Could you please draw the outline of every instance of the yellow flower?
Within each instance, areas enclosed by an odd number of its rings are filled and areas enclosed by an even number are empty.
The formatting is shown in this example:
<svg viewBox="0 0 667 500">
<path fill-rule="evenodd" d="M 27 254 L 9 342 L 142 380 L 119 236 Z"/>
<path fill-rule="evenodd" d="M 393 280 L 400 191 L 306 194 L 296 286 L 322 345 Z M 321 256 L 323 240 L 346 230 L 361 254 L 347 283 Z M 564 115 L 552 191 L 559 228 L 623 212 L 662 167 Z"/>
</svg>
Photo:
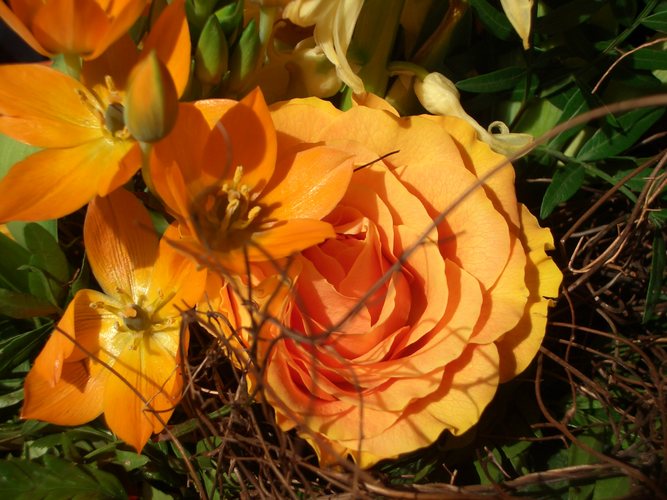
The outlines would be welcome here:
<svg viewBox="0 0 667 500">
<path fill-rule="evenodd" d="M 94 59 L 104 52 L 109 46 L 127 32 L 140 15 L 147 4 L 147 0 L 43 0 L 39 1 L 21 0 L 11 0 L 8 5 L 0 1 L 0 18 L 4 21 L 36 51 L 48 57 L 58 54 L 78 55 L 86 59 Z"/>
<path fill-rule="evenodd" d="M 80 208 L 96 195 L 105 196 L 129 180 L 139 167 L 141 160 L 136 141 L 125 126 L 124 107 L 128 77 L 134 65 L 154 51 L 158 59 L 168 67 L 179 94 L 184 90 L 189 75 L 190 45 L 183 0 L 177 0 L 164 10 L 143 44 L 141 54 L 128 36 L 123 37 L 102 56 L 83 65 L 81 82 L 42 64 L 0 65 L 0 132 L 25 143 L 45 148 L 13 166 L 0 183 L 0 223 L 17 220 L 32 221 L 61 217 Z"/>
<path fill-rule="evenodd" d="M 96 198 L 90 203 L 84 226 L 84 240 L 91 268 L 103 292 L 85 289 L 77 293 L 26 378 L 22 418 L 33 418 L 61 425 L 81 425 L 104 413 L 106 423 L 115 434 L 139 451 L 152 433 L 161 432 L 180 398 L 183 384 L 181 366 L 187 347 L 187 328 L 182 326 L 180 312 L 197 303 L 205 286 L 205 272 L 197 271 L 194 263 L 176 252 L 166 239 L 178 236 L 175 228 L 170 228 L 160 242 L 155 234 L 149 214 L 134 196 L 122 189 L 102 198 Z"/>
</svg>

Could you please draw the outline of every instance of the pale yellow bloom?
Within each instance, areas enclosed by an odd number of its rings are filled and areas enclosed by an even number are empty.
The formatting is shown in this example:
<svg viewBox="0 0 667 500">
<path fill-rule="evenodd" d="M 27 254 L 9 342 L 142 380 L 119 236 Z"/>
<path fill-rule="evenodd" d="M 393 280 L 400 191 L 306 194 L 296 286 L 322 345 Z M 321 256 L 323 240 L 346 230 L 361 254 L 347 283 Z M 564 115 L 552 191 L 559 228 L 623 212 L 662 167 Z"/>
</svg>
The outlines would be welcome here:
<svg viewBox="0 0 667 500">
<path fill-rule="evenodd" d="M 522 38 L 524 50 L 530 48 L 530 42 L 529 38 L 531 26 L 531 13 L 533 5 L 533 0 L 501 0 L 501 4 L 510 22 L 519 36 Z"/>
<path fill-rule="evenodd" d="M 354 30 L 356 22 L 363 4 L 363 0 L 293 0 L 284 8 L 283 17 L 288 19 L 297 25 L 305 27 L 314 25 L 314 39 L 327 58 L 336 68 L 337 73 L 341 80 L 345 83 L 356 93 L 364 92 L 363 82 L 355 73 L 346 56 Z"/>
<path fill-rule="evenodd" d="M 440 73 L 430 73 L 422 80 L 417 78 L 414 85 L 416 95 L 426 110 L 435 115 L 452 116 L 460 118 L 468 122 L 477 132 L 479 139 L 489 144 L 494 151 L 509 157 L 514 156 L 520 150 L 532 142 L 533 138 L 530 134 L 516 133 L 510 133 L 508 127 L 503 123 L 498 121 L 494 122 L 489 126 L 489 130 L 484 129 L 481 125 L 464 110 L 460 102 L 460 95 L 453 82 Z"/>
</svg>

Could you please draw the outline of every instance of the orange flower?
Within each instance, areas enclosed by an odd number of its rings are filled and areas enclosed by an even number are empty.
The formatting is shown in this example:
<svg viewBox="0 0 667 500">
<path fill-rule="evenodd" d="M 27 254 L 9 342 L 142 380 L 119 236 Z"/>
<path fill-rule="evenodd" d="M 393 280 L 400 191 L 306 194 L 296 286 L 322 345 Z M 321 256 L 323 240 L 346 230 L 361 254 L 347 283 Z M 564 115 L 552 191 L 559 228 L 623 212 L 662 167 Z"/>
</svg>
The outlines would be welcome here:
<svg viewBox="0 0 667 500">
<path fill-rule="evenodd" d="M 356 170 L 344 198 L 325 219 L 333 225 L 338 235 L 304 251 L 294 264 L 301 268 L 280 320 L 292 333 L 282 335 L 279 328 L 264 327 L 259 333 L 259 361 L 263 366 L 264 398 L 274 407 L 278 423 L 285 431 L 295 427 L 315 448 L 322 463 L 331 463 L 349 454 L 363 467 L 433 443 L 445 429 L 458 436 L 475 424 L 501 384 L 524 370 L 536 354 L 545 332 L 548 298 L 557 296 L 561 274 L 544 251 L 553 248 L 551 236 L 515 198 L 513 169 L 508 166 L 487 179 L 482 177 L 507 160 L 476 139 L 474 129 L 457 118 L 422 116 L 401 118 L 387 103 L 370 95 L 366 105 L 343 112 L 318 99 L 294 100 L 275 107 L 271 113 L 279 135 L 295 143 L 314 142 L 345 148 L 359 166 L 376 161 Z M 248 348 L 258 335 L 241 327 L 235 333 Z M 428 230 L 442 212 L 447 214 L 437 228 Z M 222 308 L 231 311 L 234 300 L 222 300 Z"/>
<path fill-rule="evenodd" d="M 133 66 L 154 50 L 159 58 L 169 69 L 179 94 L 184 90 L 189 73 L 190 45 L 183 0 L 177 0 L 164 10 L 143 45 L 143 51 L 140 55 L 129 37 L 121 38 L 104 56 L 83 65 L 82 83 L 52 68 L 38 64 L 0 65 L 0 132 L 20 141 L 45 148 L 16 164 L 0 182 L 0 223 L 17 220 L 32 221 L 61 217 L 80 208 L 96 195 L 105 196 L 129 180 L 142 163 L 137 143 L 125 127 L 123 104 L 128 77 Z"/>
<path fill-rule="evenodd" d="M 113 2 L 97 0 L 48 0 L 42 1 L 10 0 L 8 5 L 0 1 L 0 18 L 4 21 L 36 51 L 45 56 L 50 57 L 57 54 L 78 55 L 86 59 L 94 59 L 104 52 L 110 45 L 126 33 L 142 12 L 147 4 L 147 0 L 117 0 Z"/>
<path fill-rule="evenodd" d="M 187 327 L 182 326 L 179 313 L 199 301 L 205 285 L 205 272 L 197 271 L 194 263 L 176 252 L 165 238 L 158 242 L 148 213 L 134 196 L 121 189 L 103 198 L 96 198 L 90 203 L 84 226 L 84 240 L 91 268 L 103 291 L 80 290 L 69 305 L 57 328 L 36 360 L 25 381 L 25 401 L 21 417 L 38 419 L 61 425 L 80 425 L 104 413 L 107 425 L 120 438 L 140 451 L 151 434 L 161 431 L 180 399 L 183 382 L 181 371 L 182 358 L 187 348 Z M 177 237 L 175 227 L 167 230 L 167 238 Z"/>
<path fill-rule="evenodd" d="M 339 149 L 310 144 L 293 147 L 276 134 L 268 109 L 260 91 L 256 89 L 240 102 L 220 100 L 204 101 L 193 105 L 182 105 L 175 129 L 169 137 L 153 148 L 151 159 L 151 177 L 156 191 L 180 223 L 185 245 L 190 253 L 211 256 L 227 270 L 242 273 L 246 270 L 244 252 L 251 263 L 282 258 L 335 235 L 331 225 L 320 220 L 333 209 L 344 194 L 352 174 L 350 155 Z"/>
</svg>

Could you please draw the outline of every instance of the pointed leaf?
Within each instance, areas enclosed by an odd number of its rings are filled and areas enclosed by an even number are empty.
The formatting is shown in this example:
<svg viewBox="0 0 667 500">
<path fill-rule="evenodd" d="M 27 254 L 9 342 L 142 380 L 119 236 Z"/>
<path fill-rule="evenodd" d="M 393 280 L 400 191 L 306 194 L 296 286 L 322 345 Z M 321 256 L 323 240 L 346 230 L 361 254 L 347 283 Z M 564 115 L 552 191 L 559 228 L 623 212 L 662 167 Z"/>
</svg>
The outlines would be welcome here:
<svg viewBox="0 0 667 500">
<path fill-rule="evenodd" d="M 540 211 L 540 218 L 544 219 L 549 216 L 556 206 L 572 197 L 580 188 L 583 184 L 585 177 L 585 169 L 580 165 L 571 164 L 556 171 L 549 186 L 546 191 L 543 199 Z"/>
</svg>

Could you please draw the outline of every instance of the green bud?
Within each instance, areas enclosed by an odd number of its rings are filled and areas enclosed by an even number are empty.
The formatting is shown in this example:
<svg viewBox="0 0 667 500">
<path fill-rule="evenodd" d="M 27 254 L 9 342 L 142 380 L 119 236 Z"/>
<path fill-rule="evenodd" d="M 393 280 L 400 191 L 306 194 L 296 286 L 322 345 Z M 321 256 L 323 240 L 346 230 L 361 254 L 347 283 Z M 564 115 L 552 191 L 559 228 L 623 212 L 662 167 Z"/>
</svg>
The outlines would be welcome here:
<svg viewBox="0 0 667 500">
<path fill-rule="evenodd" d="M 127 128 L 133 137 L 140 142 L 149 143 L 155 142 L 166 136 L 174 126 L 178 111 L 178 95 L 173 81 L 166 67 L 158 58 L 154 50 L 149 55 L 140 61 L 133 69 L 129 77 L 127 90 L 124 102 L 124 121 Z"/>
<path fill-rule="evenodd" d="M 216 5 L 217 0 L 187 0 L 185 4 L 186 15 L 188 20 L 188 23 L 195 37 L 199 34 Z"/>
<path fill-rule="evenodd" d="M 230 65 L 230 75 L 229 86 L 230 90 L 241 90 L 246 79 L 255 69 L 259 60 L 261 44 L 257 27 L 255 20 L 253 18 L 244 29 L 235 48 L 231 56 Z"/>
<path fill-rule="evenodd" d="M 231 45 L 235 43 L 239 33 L 243 24 L 243 0 L 237 0 L 237 1 L 223 7 L 215 12 L 215 15 L 218 20 L 228 42 Z"/>
<path fill-rule="evenodd" d="M 195 76 L 203 83 L 213 85 L 217 85 L 228 68 L 228 48 L 226 39 L 223 31 L 216 17 L 210 16 L 203 29 L 199 38 L 195 53 Z"/>
</svg>

